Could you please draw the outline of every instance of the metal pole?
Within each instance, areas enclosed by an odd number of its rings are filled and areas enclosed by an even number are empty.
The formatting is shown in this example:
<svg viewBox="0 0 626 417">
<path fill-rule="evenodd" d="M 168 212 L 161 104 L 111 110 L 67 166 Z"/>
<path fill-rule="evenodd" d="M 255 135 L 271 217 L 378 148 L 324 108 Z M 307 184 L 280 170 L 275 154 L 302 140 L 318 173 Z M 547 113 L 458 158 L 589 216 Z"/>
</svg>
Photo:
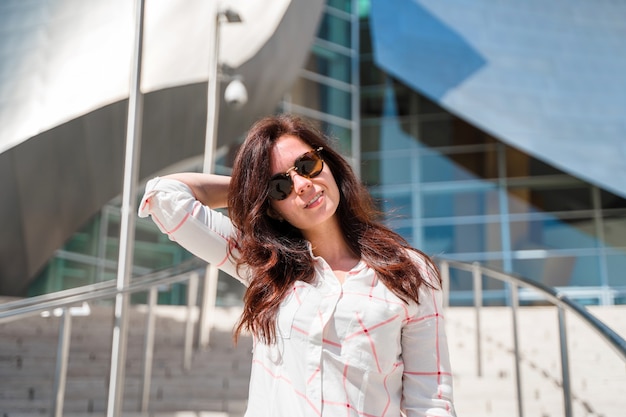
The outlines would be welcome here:
<svg viewBox="0 0 626 417">
<path fill-rule="evenodd" d="M 218 269 L 209 264 L 206 269 L 205 273 L 201 304 L 201 308 L 199 320 L 199 329 L 198 346 L 202 348 L 206 348 L 209 346 L 210 336 L 210 332 L 214 324 L 216 298 L 217 298 Z"/>
<path fill-rule="evenodd" d="M 148 297 L 148 314 L 146 322 L 146 329 L 144 345 L 144 359 L 143 368 L 142 387 L 141 391 L 142 393 L 140 407 L 140 412 L 147 412 L 148 407 L 150 390 L 154 347 L 155 331 L 155 306 L 157 303 L 158 290 L 156 286 L 152 286 L 149 290 Z"/>
<path fill-rule="evenodd" d="M 572 403 L 571 386 L 570 382 L 569 361 L 567 339 L 567 332 L 566 327 L 565 312 L 562 306 L 558 305 L 558 318 L 561 356 L 562 376 L 562 382 L 564 402 L 565 417 L 573 417 Z"/>
<path fill-rule="evenodd" d="M 193 311 L 197 302 L 198 290 L 198 283 L 199 277 L 197 272 L 192 272 L 188 281 L 187 288 L 187 311 L 185 332 L 183 366 L 185 371 L 189 371 L 191 367 L 194 332 L 193 320 L 194 322 Z"/>
<path fill-rule="evenodd" d="M 481 265 L 475 262 L 472 268 L 474 292 L 475 321 L 476 331 L 476 349 L 477 371 L 477 376 L 482 377 L 482 359 L 481 336 L 481 323 L 480 316 L 482 305 L 482 276 L 480 266 Z"/>
<path fill-rule="evenodd" d="M 126 353 L 128 318 L 128 294 L 124 292 L 130 280 L 133 258 L 136 210 L 135 206 L 141 135 L 141 122 L 143 107 L 143 97 L 140 91 L 143 37 L 144 0 L 136 0 L 135 18 L 136 22 L 135 44 L 129 96 L 123 188 L 121 212 L 120 239 L 117 279 L 117 293 L 115 298 L 114 325 L 112 341 L 111 363 L 107 410 L 107 417 L 119 417 L 123 402 L 124 370 L 126 359 Z"/>
<path fill-rule="evenodd" d="M 450 281 L 449 283 L 450 277 L 450 269 L 448 261 L 440 261 L 440 269 L 442 282 L 443 304 L 443 308 L 446 309 L 449 307 Z"/>
<path fill-rule="evenodd" d="M 516 388 L 518 411 L 518 417 L 522 417 L 523 415 L 522 393 L 521 384 L 520 356 L 519 345 L 518 330 L 517 311 L 519 304 L 518 286 L 511 282 L 510 287 L 511 308 L 512 314 L 513 336 L 514 350 L 515 366 Z"/>
<path fill-rule="evenodd" d="M 213 38 L 210 43 L 209 54 L 209 66 L 207 98 L 207 112 L 205 138 L 205 144 L 203 166 L 203 172 L 211 174 L 214 170 L 214 157 L 216 146 L 216 140 L 219 115 L 219 107 L 220 103 L 219 96 L 219 54 L 220 14 L 217 8 L 217 2 L 212 2 L 214 10 L 214 17 L 211 19 Z"/>
<path fill-rule="evenodd" d="M 217 2 L 212 2 L 212 18 L 210 22 L 214 25 L 212 29 L 213 37 L 209 49 L 209 70 L 207 100 L 207 113 L 203 173 L 214 173 L 214 158 L 217 140 L 220 102 L 220 66 L 219 57 L 220 29 L 223 18 L 230 23 L 241 22 L 241 18 L 238 13 L 230 9 L 220 10 Z M 206 269 L 199 322 L 199 330 L 198 345 L 204 348 L 208 347 L 211 327 L 214 316 L 218 274 L 217 268 L 209 264 Z"/>
<path fill-rule="evenodd" d="M 207 99 L 207 111 L 203 173 L 214 173 L 214 158 L 218 128 L 220 98 L 219 97 L 220 86 L 219 73 L 219 50 L 220 14 L 217 2 L 213 2 L 213 17 L 209 20 L 213 26 L 212 31 L 213 37 L 210 43 L 209 54 L 209 69 Z M 217 268 L 208 263 L 204 280 L 201 308 L 199 320 L 199 330 L 198 345 L 202 348 L 208 347 L 214 314 L 218 273 Z"/>
<path fill-rule="evenodd" d="M 62 309 L 63 311 L 59 329 L 59 333 L 54 384 L 53 393 L 54 393 L 53 416 L 56 417 L 63 417 L 64 398 L 66 383 L 68 359 L 71 331 L 71 316 L 68 307 Z"/>
</svg>

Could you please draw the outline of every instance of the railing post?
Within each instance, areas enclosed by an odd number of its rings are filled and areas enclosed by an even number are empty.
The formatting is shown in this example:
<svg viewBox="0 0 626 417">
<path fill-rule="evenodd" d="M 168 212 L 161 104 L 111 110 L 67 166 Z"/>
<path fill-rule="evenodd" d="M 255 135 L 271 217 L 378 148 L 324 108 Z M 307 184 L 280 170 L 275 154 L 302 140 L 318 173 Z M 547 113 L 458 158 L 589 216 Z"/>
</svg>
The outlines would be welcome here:
<svg viewBox="0 0 626 417">
<path fill-rule="evenodd" d="M 569 363 L 567 339 L 567 334 L 565 316 L 565 312 L 562 306 L 558 304 L 558 320 L 559 326 L 560 348 L 561 357 L 562 377 L 562 383 L 564 402 L 565 417 L 573 417 L 572 404 L 571 387 L 570 380 Z"/>
<path fill-rule="evenodd" d="M 519 304 L 519 296 L 517 284 L 510 283 L 510 291 L 513 333 L 514 356 L 517 400 L 518 410 L 518 417 L 523 417 L 522 393 L 521 384 L 520 355 L 519 346 L 517 313 Z"/>
<path fill-rule="evenodd" d="M 59 332 L 57 354 L 53 393 L 54 393 L 53 404 L 53 417 L 63 417 L 64 398 L 66 385 L 67 370 L 71 332 L 71 315 L 68 307 L 62 308 L 62 315 L 59 327 Z"/>
<path fill-rule="evenodd" d="M 450 286 L 450 282 L 449 263 L 444 260 L 440 262 L 440 270 L 442 282 L 443 304 L 443 309 L 447 309 L 449 306 Z"/>
<path fill-rule="evenodd" d="M 479 263 L 476 262 L 472 264 L 472 269 L 474 293 L 475 322 L 476 330 L 476 348 L 477 370 L 477 376 L 482 378 L 482 359 L 481 336 L 481 322 L 480 317 L 482 305 L 482 275 Z"/>
<path fill-rule="evenodd" d="M 144 345 L 144 355 L 143 372 L 141 386 L 141 393 L 140 412 L 147 412 L 149 402 L 149 398 L 151 386 L 151 378 L 153 359 L 155 332 L 155 306 L 157 303 L 158 289 L 155 285 L 149 288 L 148 297 L 148 309 L 146 323 L 146 329 Z"/>
<path fill-rule="evenodd" d="M 143 95 L 141 91 L 141 77 L 145 0 L 135 0 L 135 41 L 130 78 L 130 88 L 128 102 L 128 112 L 123 173 L 119 247 L 116 284 L 118 291 L 115 298 L 114 317 L 114 323 L 111 352 L 111 360 L 106 417 L 120 417 L 123 406 L 128 330 L 129 299 L 127 293 L 123 292 L 129 285 L 133 263 L 135 228 L 137 184 L 138 180 L 141 145 L 141 138 L 143 107 Z"/>
<path fill-rule="evenodd" d="M 184 356 L 183 363 L 185 371 L 189 371 L 191 367 L 192 352 L 194 333 L 194 317 L 193 312 L 197 302 L 199 276 L 197 272 L 192 272 L 188 281 L 187 294 L 187 311 L 184 346 Z"/>
<path fill-rule="evenodd" d="M 215 311 L 215 306 L 217 295 L 218 276 L 219 271 L 217 267 L 211 264 L 207 265 L 203 283 L 203 294 L 201 300 L 201 305 L 199 314 L 198 331 L 199 336 L 197 343 L 197 347 L 204 349 L 209 346 L 210 338 L 210 332 L 214 325 Z"/>
</svg>

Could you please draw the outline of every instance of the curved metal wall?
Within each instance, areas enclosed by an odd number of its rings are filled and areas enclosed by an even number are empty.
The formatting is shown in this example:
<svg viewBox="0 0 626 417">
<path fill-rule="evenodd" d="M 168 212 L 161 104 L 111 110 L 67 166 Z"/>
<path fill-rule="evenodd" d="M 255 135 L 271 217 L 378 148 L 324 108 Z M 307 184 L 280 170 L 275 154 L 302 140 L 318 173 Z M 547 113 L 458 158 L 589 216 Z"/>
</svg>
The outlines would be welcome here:
<svg viewBox="0 0 626 417">
<path fill-rule="evenodd" d="M 34 1 L 8 0 L 0 5 L 0 119 L 3 125 L 0 135 L 0 248 L 0 295 L 22 295 L 28 284 L 50 257 L 81 225 L 121 192 L 131 50 L 133 35 L 133 2 L 122 0 L 78 0 Z M 205 132 L 209 34 L 207 22 L 216 2 L 147 0 L 146 9 L 143 91 L 145 95 L 140 177 L 145 178 L 173 164 L 203 154 Z M 271 113 L 302 67 L 317 29 L 324 2 L 307 0 L 248 2 L 232 0 L 222 4 L 230 5 L 242 15 L 245 23 L 222 26 L 221 59 L 243 77 L 249 96 L 249 102 L 239 110 L 229 109 L 224 102 L 220 114 L 218 146 L 237 139 L 252 121 L 264 114 Z"/>
</svg>

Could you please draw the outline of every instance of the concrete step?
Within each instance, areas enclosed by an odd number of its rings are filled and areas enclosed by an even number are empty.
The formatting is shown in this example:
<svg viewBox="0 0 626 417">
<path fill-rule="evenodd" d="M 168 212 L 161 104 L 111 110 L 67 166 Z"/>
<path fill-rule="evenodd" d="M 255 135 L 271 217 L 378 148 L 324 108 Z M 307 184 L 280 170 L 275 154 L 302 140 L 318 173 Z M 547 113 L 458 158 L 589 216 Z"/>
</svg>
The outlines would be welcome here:
<svg viewBox="0 0 626 417">
<path fill-rule="evenodd" d="M 226 413 L 231 417 L 242 416 L 245 409 L 250 368 L 252 340 L 244 336 L 237 347 L 233 346 L 231 329 L 239 314 L 235 308 L 218 311 L 218 325 L 211 335 L 211 348 L 194 353 L 192 368 L 186 372 L 182 367 L 185 308 L 159 308 L 150 394 L 150 414 L 137 414 L 143 359 L 143 333 L 145 329 L 145 312 L 136 306 L 132 311 L 127 358 L 124 410 L 129 417 L 150 415 L 168 417 L 200 417 L 210 411 Z M 515 365 L 512 353 L 513 342 L 510 311 L 506 308 L 490 307 L 481 312 L 482 376 L 477 376 L 474 310 L 470 308 L 452 308 L 445 311 L 454 377 L 456 406 L 459 416 L 490 416 L 517 415 Z M 0 328 L 0 417 L 29 417 L 49 415 L 52 403 L 52 385 L 56 355 L 58 319 L 34 317 L 19 323 L 4 323 Z M 626 407 L 623 388 L 626 384 L 626 365 L 576 318 L 568 315 L 567 320 L 575 417 L 620 417 Z M 562 416 L 563 410 L 556 311 L 552 308 L 533 307 L 520 309 L 518 319 L 520 326 L 522 405 L 526 416 Z M 74 317 L 65 405 L 65 417 L 104 416 L 110 362 L 111 311 L 106 307 L 93 307 L 91 317 Z M 590 309 L 622 335 L 626 335 L 626 307 L 620 306 L 608 309 Z M 174 414 L 182 409 L 191 414 Z"/>
<path fill-rule="evenodd" d="M 481 311 L 481 321 L 482 375 L 478 377 L 475 311 L 471 308 L 451 308 L 446 313 L 447 328 L 455 388 L 455 403 L 459 416 L 472 415 L 490 416 L 517 415 L 517 395 L 515 385 L 515 366 L 513 348 L 512 316 L 509 308 L 490 307 Z M 626 400 L 624 388 L 626 384 L 626 365 L 613 350 L 600 341 L 599 336 L 575 316 L 566 313 L 566 323 L 568 331 L 569 362 L 574 416 L 617 417 L 624 415 Z M 518 313 L 520 355 L 520 369 L 523 415 L 543 417 L 564 416 L 564 410 L 558 328 L 556 309 L 552 307 L 521 308 Z M 617 306 L 609 308 L 597 307 L 588 309 L 597 317 L 602 319 L 619 334 L 626 335 L 626 306 Z"/>
<path fill-rule="evenodd" d="M 243 415 L 246 404 L 250 367 L 252 341 L 244 336 L 237 347 L 233 345 L 231 332 L 223 330 L 224 322 L 211 335 L 211 347 L 194 353 L 191 370 L 182 369 L 186 308 L 158 307 L 157 312 L 156 331 L 149 405 L 151 412 L 173 413 L 181 410 L 209 416 L 211 411 L 238 416 Z M 59 318 L 31 317 L 22 321 L 1 324 L 0 330 L 0 416 L 50 415 L 52 403 L 54 369 L 55 371 Z M 107 307 L 92 308 L 92 316 L 73 318 L 64 409 L 66 415 L 73 413 L 86 413 L 91 416 L 104 412 L 106 408 L 109 377 L 111 342 L 111 310 Z M 144 348 L 145 313 L 134 309 L 131 314 L 127 353 L 124 410 L 137 410 L 139 404 Z M 227 327 L 231 329 L 234 321 L 230 320 Z"/>
<path fill-rule="evenodd" d="M 143 413 L 139 412 L 127 411 L 121 413 L 121 417 L 232 417 L 236 414 L 226 412 L 206 411 L 185 411 L 163 412 L 147 412 Z M 86 412 L 79 413 L 70 412 L 64 413 L 64 417 L 106 417 L 106 412 L 92 412 L 84 413 Z M 33 413 L 27 412 L 25 413 L 19 412 L 8 414 L 6 417 L 39 417 L 49 414 L 39 413 Z"/>
</svg>

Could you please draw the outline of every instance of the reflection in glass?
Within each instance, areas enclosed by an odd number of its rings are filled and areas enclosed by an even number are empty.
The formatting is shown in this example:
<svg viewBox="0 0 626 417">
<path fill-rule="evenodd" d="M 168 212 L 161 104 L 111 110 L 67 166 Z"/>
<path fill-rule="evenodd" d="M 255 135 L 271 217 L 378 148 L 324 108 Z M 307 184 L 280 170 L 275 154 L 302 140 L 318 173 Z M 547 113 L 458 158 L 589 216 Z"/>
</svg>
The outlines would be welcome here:
<svg viewBox="0 0 626 417">
<path fill-rule="evenodd" d="M 545 177 L 559 175 L 564 175 L 564 172 L 558 169 L 515 148 L 506 145 L 506 165 L 507 169 L 506 174 L 508 178 L 525 177 Z"/>
<path fill-rule="evenodd" d="M 308 70 L 318 74 L 349 83 L 351 82 L 351 66 L 350 57 L 328 49 L 318 45 L 314 45 L 311 53 L 305 67 Z"/>
<path fill-rule="evenodd" d="M 615 287 L 620 287 L 626 297 L 626 249 L 621 251 L 614 251 L 612 255 L 607 256 L 607 264 L 609 280 L 608 284 Z"/>
<path fill-rule="evenodd" d="M 603 217 L 603 219 L 605 246 L 613 248 L 621 248 L 622 250 L 626 250 L 626 213 L 621 213 L 621 215 L 617 214 Z"/>
<path fill-rule="evenodd" d="M 475 259 L 481 258 L 480 253 L 493 252 L 498 252 L 502 250 L 500 231 L 500 224 L 496 222 L 490 223 L 475 223 L 428 225 L 428 222 L 424 222 L 424 233 L 423 248 L 427 253 L 434 254 L 441 254 L 442 257 L 467 253 L 474 254 Z"/>
<path fill-rule="evenodd" d="M 382 196 L 376 195 L 374 197 L 379 209 L 385 216 L 386 222 L 405 222 L 412 219 L 412 212 L 413 208 L 412 203 L 412 195 L 408 193 L 384 193 Z"/>
<path fill-rule="evenodd" d="M 300 77 L 294 84 L 290 92 L 291 103 L 302 107 L 315 108 L 325 113 L 347 119 L 350 119 L 352 106 L 351 99 L 351 95 L 349 91 L 343 90 Z"/>
<path fill-rule="evenodd" d="M 420 158 L 421 177 L 424 182 L 457 181 L 464 181 L 478 179 L 497 179 L 497 160 L 494 148 L 488 148 L 481 151 L 457 153 L 448 155 L 438 152 L 424 152 Z"/>
<path fill-rule="evenodd" d="M 423 192 L 423 218 L 430 218 L 455 217 L 462 216 L 479 216 L 494 215 L 499 213 L 497 190 L 493 189 L 480 189 L 478 190 L 445 191 L 437 192 Z"/>
<path fill-rule="evenodd" d="M 618 196 L 612 193 L 605 190 L 600 190 L 600 202 L 602 209 L 626 209 L 626 199 Z"/>
<path fill-rule="evenodd" d="M 589 185 L 583 183 L 567 184 L 539 184 L 524 186 L 517 186 L 509 188 L 509 212 L 514 213 L 560 212 L 584 210 L 592 210 L 593 206 L 591 189 Z"/>
<path fill-rule="evenodd" d="M 580 300 L 586 303 L 598 303 L 603 293 L 596 288 L 608 284 L 626 289 L 626 199 L 588 183 L 509 145 L 446 111 L 399 81 L 379 71 L 372 59 L 367 25 L 361 25 L 361 114 L 362 176 L 374 195 L 381 198 L 380 207 L 388 216 L 388 223 L 427 253 L 438 257 L 473 262 L 523 275 L 549 285 L 583 287 Z M 461 277 L 462 271 L 451 275 L 451 298 L 458 306 L 471 299 L 471 277 Z M 494 284 L 491 295 L 505 298 L 503 289 Z"/>
<path fill-rule="evenodd" d="M 325 12 L 322 18 L 318 32 L 318 37 L 325 39 L 349 48 L 351 47 L 351 24 L 350 20 L 343 19 Z"/>
<path fill-rule="evenodd" d="M 346 12 L 351 12 L 352 10 L 352 0 L 327 0 L 326 2 L 328 6 L 330 6 Z"/>
<path fill-rule="evenodd" d="M 348 157 L 352 156 L 352 130 L 348 128 L 337 125 L 330 122 L 323 121 L 321 124 L 321 131 L 329 135 L 333 140 L 337 141 L 336 147 L 344 156 Z"/>
<path fill-rule="evenodd" d="M 568 286 L 585 287 L 602 285 L 600 271 L 599 258 L 593 255 L 581 256 L 570 255 L 572 256 L 547 256 L 524 259 L 518 259 L 514 261 L 514 267 L 515 271 L 523 276 L 554 287 Z"/>
<path fill-rule="evenodd" d="M 598 247 L 599 243 L 598 238 L 595 232 L 593 218 L 560 219 L 554 216 L 544 215 L 542 219 L 513 221 L 510 223 L 511 245 L 513 250 L 538 250 L 563 249 L 594 248 Z"/>
</svg>

